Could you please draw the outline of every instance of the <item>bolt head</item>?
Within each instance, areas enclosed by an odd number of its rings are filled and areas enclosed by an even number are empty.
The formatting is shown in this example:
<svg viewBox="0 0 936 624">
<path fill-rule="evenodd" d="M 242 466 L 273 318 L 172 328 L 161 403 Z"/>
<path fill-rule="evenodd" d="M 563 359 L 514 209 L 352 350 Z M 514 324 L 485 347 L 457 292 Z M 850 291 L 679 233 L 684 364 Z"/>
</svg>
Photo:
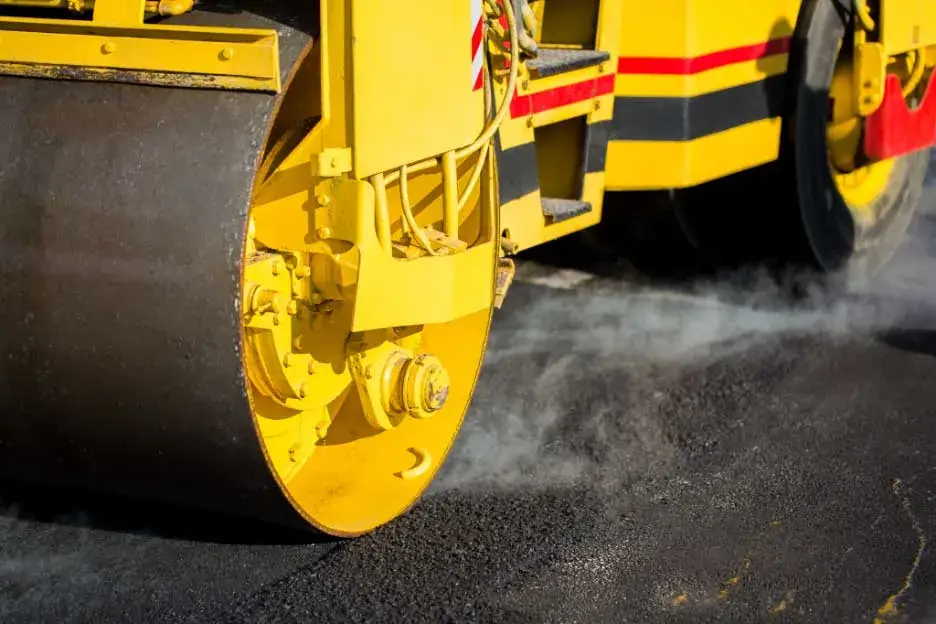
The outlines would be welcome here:
<svg viewBox="0 0 936 624">
<path fill-rule="evenodd" d="M 422 398 L 423 408 L 429 412 L 435 412 L 443 408 L 446 403 L 450 389 L 450 379 L 447 372 L 442 366 L 436 365 L 431 365 L 426 372 Z"/>
<path fill-rule="evenodd" d="M 270 308 L 274 314 L 281 314 L 284 310 L 284 306 L 281 298 L 278 292 L 272 295 L 270 302 Z"/>
<path fill-rule="evenodd" d="M 445 406 L 450 390 L 451 383 L 449 375 L 442 363 L 437 357 L 429 355 L 421 355 L 409 363 L 405 370 L 403 387 L 404 397 L 404 403 L 411 415 L 417 418 L 428 418 Z"/>
</svg>

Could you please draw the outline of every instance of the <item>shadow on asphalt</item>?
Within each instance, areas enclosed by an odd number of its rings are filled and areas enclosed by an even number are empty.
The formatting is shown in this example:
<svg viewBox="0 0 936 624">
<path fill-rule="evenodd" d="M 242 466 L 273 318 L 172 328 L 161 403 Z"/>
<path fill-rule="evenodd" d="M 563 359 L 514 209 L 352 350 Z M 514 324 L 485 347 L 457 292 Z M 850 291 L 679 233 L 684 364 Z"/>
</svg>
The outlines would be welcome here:
<svg viewBox="0 0 936 624">
<path fill-rule="evenodd" d="M 904 351 L 936 357 L 936 330 L 922 329 L 896 329 L 891 331 L 885 332 L 879 335 L 879 339 L 885 344 Z"/>
<path fill-rule="evenodd" d="M 678 214 L 679 196 L 664 192 L 611 193 L 607 196 L 601 222 L 593 227 L 520 253 L 520 259 L 558 269 L 572 269 L 633 286 L 691 293 L 700 289 L 710 291 L 716 285 L 722 299 L 737 304 L 789 307 L 809 298 L 814 302 L 819 292 L 835 293 L 834 282 L 803 261 L 799 247 L 792 242 L 787 250 L 770 240 L 764 226 L 756 228 L 751 224 L 750 205 L 743 205 L 747 219 L 728 211 L 729 202 L 719 208 L 717 219 L 720 226 L 719 241 L 734 240 L 729 260 L 714 260 L 689 239 L 680 220 L 686 218 L 685 207 L 681 218 Z M 715 206 L 693 206 L 694 209 L 713 211 Z M 764 300 L 765 290 L 770 292 L 769 300 Z"/>
<path fill-rule="evenodd" d="M 29 521 L 145 536 L 220 544 L 283 545 L 332 542 L 333 538 L 312 532 L 304 532 L 243 518 L 194 510 L 190 508 L 149 502 L 139 502 L 104 494 L 79 490 L 0 481 L 0 516 Z"/>
</svg>

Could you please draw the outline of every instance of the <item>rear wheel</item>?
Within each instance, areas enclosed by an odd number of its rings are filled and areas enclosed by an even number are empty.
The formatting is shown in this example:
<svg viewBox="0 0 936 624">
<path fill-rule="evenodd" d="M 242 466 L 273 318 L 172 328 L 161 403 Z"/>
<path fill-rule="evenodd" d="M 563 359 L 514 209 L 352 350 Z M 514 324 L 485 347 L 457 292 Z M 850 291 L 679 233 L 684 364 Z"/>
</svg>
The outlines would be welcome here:
<svg viewBox="0 0 936 624">
<path fill-rule="evenodd" d="M 853 110 L 850 14 L 841 12 L 834 0 L 816 0 L 804 4 L 790 58 L 788 87 L 789 93 L 780 160 L 770 165 L 677 193 L 672 206 L 687 238 L 706 260 L 717 265 L 773 259 L 812 266 L 846 284 L 860 283 L 876 275 L 901 245 L 921 196 L 928 158 L 924 151 L 873 163 L 861 153 L 863 121 Z"/>
<path fill-rule="evenodd" d="M 797 39 L 791 61 L 795 75 L 795 109 L 787 124 L 800 216 L 813 258 L 824 271 L 840 272 L 848 282 L 861 282 L 874 276 L 891 258 L 902 242 L 921 196 L 928 160 L 926 152 L 912 153 L 898 158 L 877 162 L 866 160 L 861 149 L 862 121 L 852 110 L 852 73 L 850 13 L 842 14 L 831 0 L 817 0 L 804 10 L 805 27 Z"/>
</svg>

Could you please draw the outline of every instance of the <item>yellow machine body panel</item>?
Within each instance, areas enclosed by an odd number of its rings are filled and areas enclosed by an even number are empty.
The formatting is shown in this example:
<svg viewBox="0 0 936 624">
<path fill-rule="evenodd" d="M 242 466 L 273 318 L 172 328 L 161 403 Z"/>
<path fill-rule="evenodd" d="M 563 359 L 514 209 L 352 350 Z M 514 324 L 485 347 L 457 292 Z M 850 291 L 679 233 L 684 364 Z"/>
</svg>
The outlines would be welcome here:
<svg viewBox="0 0 936 624">
<path fill-rule="evenodd" d="M 779 107 L 783 94 L 782 78 L 787 68 L 789 44 L 801 2 L 797 0 L 770 0 L 756 3 L 734 0 L 717 3 L 702 3 L 691 0 L 666 0 L 657 4 L 626 3 L 618 53 L 615 92 L 615 119 L 608 153 L 607 180 L 608 190 L 633 190 L 688 187 L 772 161 L 779 155 Z"/>
<path fill-rule="evenodd" d="M 459 2 L 443 7 L 435 0 L 419 0 L 407 4 L 405 10 L 392 0 L 355 0 L 349 4 L 354 34 L 352 47 L 354 107 L 354 175 L 361 178 L 398 166 L 400 162 L 411 163 L 467 144 L 480 134 L 483 127 L 483 90 L 474 88 L 475 80 L 472 70 L 471 40 L 474 27 L 471 2 Z M 419 33 L 414 37 L 402 38 L 400 34 Z"/>
<path fill-rule="evenodd" d="M 886 54 L 893 55 L 924 47 L 936 45 L 936 4 L 927 0 L 889 0 L 882 4 L 880 34 L 882 43 Z"/>
</svg>

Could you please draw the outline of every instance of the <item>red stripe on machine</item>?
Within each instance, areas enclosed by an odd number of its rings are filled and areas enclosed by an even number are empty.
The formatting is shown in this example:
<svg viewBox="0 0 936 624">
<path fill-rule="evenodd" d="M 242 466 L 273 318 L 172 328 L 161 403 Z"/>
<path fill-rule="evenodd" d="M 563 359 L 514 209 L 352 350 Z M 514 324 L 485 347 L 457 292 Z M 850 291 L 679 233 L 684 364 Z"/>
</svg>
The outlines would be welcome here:
<svg viewBox="0 0 936 624">
<path fill-rule="evenodd" d="M 511 118 L 521 117 L 554 109 L 559 107 L 584 101 L 597 97 L 613 93 L 615 76 L 612 74 L 524 96 L 515 95 L 511 103 Z"/>
<path fill-rule="evenodd" d="M 783 37 L 752 45 L 722 50 L 695 57 L 619 57 L 618 62 L 618 74 L 652 74 L 675 75 L 690 75 L 721 67 L 776 55 L 790 53 L 791 37 Z"/>
</svg>

